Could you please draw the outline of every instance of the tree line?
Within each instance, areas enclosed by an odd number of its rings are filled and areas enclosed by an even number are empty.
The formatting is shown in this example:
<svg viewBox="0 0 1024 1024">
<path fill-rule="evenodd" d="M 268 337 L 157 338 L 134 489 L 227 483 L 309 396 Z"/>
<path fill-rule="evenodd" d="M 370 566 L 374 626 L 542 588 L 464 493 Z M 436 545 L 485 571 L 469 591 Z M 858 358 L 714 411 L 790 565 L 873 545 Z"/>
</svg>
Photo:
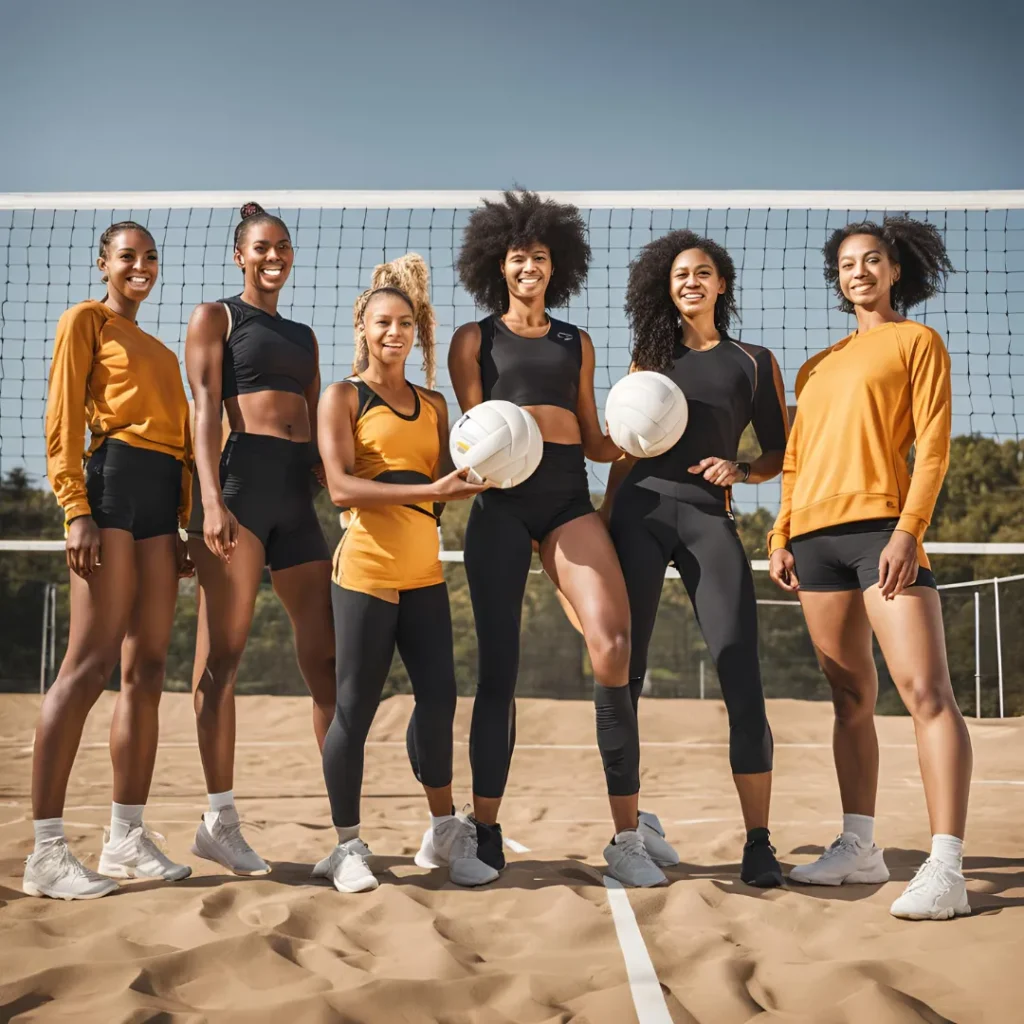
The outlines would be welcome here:
<svg viewBox="0 0 1024 1024">
<path fill-rule="evenodd" d="M 950 468 L 928 534 L 929 541 L 1024 542 L 1024 442 L 998 442 L 979 435 L 953 439 Z M 43 594 L 46 584 L 57 584 L 57 666 L 66 643 L 68 619 L 68 574 L 60 554 L 0 552 L 0 691 L 33 691 L 39 686 Z M 582 640 L 564 616 L 554 589 L 535 558 L 523 603 L 519 695 L 589 699 L 594 683 Z M 680 580 L 666 580 L 650 653 L 646 693 L 667 697 L 695 697 L 699 695 L 702 661 L 706 696 L 719 697 L 717 679 Z M 791 605 L 759 606 L 759 642 L 764 685 L 767 696 L 827 700 L 829 690 L 818 668 L 799 608 Z M 306 692 L 295 663 L 288 621 L 268 582 L 258 594 L 253 625 L 239 673 L 238 692 L 300 694 Z M 61 537 L 63 517 L 52 495 L 15 467 L 0 482 L 0 536 L 14 540 Z M 960 707 L 973 716 L 975 708 L 974 590 L 969 587 L 942 592 L 950 670 Z M 1007 714 L 1024 714 L 1024 580 L 1001 587 L 1002 650 Z M 452 608 L 458 692 L 471 695 L 476 681 L 476 637 L 466 577 L 460 564 L 445 564 Z M 167 668 L 167 689 L 190 689 L 197 608 L 194 580 L 182 581 Z M 940 584 L 1024 573 L 1024 557 L 935 556 L 933 563 Z M 981 593 L 981 653 L 983 714 L 997 715 L 995 623 L 992 586 L 983 586 Z M 766 509 L 736 512 L 738 529 L 750 559 L 766 558 L 765 539 L 773 517 Z M 469 502 L 448 506 L 441 521 L 444 548 L 461 551 Z M 880 713 L 902 713 L 902 706 L 879 656 Z M 316 505 L 330 545 L 340 538 L 338 515 L 323 492 Z M 760 571 L 754 577 L 758 599 L 790 600 Z M 409 691 L 408 679 L 397 656 L 384 694 Z M 116 670 L 110 684 L 119 685 Z"/>
</svg>

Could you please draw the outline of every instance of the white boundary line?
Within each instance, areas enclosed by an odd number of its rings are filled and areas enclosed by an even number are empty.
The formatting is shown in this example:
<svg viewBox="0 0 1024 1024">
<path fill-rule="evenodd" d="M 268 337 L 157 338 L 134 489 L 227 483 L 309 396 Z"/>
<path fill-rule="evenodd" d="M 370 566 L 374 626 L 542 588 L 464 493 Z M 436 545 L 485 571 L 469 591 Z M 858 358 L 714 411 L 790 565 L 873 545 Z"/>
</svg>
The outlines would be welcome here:
<svg viewBox="0 0 1024 1024">
<path fill-rule="evenodd" d="M 616 880 L 606 875 L 604 880 L 609 906 L 626 969 L 629 984 L 639 1024 L 673 1024 L 661 987 L 624 887 Z"/>
<path fill-rule="evenodd" d="M 1024 190 L 926 191 L 830 190 L 608 190 L 604 191 L 555 191 L 542 193 L 559 202 L 569 202 L 586 209 L 810 209 L 930 211 L 944 209 L 972 210 L 1024 208 Z M 289 190 L 211 191 L 56 192 L 0 193 L 0 210 L 113 210 L 207 208 L 235 208 L 252 199 L 271 209 L 473 209 L 485 198 L 500 199 L 499 190 Z"/>
<path fill-rule="evenodd" d="M 527 853 L 531 852 L 530 848 L 506 836 L 503 836 L 504 845 L 516 853 Z"/>
</svg>

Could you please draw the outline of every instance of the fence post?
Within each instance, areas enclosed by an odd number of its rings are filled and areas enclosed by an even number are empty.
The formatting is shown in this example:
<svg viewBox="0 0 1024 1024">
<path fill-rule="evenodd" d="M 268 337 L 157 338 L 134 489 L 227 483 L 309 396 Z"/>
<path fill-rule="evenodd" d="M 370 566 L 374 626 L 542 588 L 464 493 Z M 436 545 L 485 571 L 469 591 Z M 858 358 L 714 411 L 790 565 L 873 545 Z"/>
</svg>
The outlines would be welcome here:
<svg viewBox="0 0 1024 1024">
<path fill-rule="evenodd" d="M 997 577 L 993 582 L 995 602 L 995 620 L 997 663 L 998 685 L 999 717 L 1004 718 L 1004 687 L 1003 664 L 1001 637 L 1000 604 L 999 591 L 999 581 Z"/>
<path fill-rule="evenodd" d="M 703 657 L 702 657 L 699 663 L 699 692 L 700 700 L 705 700 L 705 663 Z"/>
<path fill-rule="evenodd" d="M 975 680 L 976 718 L 980 720 L 982 716 L 981 705 L 981 673 L 980 650 L 980 591 L 974 590 L 974 630 L 975 652 Z"/>
</svg>

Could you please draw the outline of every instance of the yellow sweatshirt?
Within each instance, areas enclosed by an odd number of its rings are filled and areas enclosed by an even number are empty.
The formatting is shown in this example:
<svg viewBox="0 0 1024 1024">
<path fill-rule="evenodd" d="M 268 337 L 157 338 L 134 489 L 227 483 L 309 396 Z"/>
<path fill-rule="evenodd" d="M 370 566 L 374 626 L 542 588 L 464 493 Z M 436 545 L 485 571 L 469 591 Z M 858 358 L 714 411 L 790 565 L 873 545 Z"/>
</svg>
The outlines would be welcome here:
<svg viewBox="0 0 1024 1024">
<path fill-rule="evenodd" d="M 191 447 L 188 406 L 176 355 L 158 340 L 99 301 L 87 300 L 66 311 L 59 319 L 50 374 L 45 424 L 48 478 L 67 521 L 90 512 L 84 476 L 84 457 L 94 452 L 108 436 L 133 446 L 169 454 L 182 462 L 182 484 L 178 515 L 180 525 L 187 525 L 191 504 Z M 86 425 L 92 433 L 88 451 L 85 446 Z"/>
<path fill-rule="evenodd" d="M 951 425 L 951 391 L 950 360 L 942 339 L 932 328 L 907 319 L 851 335 L 807 361 L 796 376 L 797 412 L 785 453 L 780 511 L 768 539 L 769 552 L 788 546 L 790 539 L 819 529 L 862 520 L 898 517 L 898 529 L 917 537 L 919 564 L 929 566 L 921 544 L 948 467 Z M 909 473 L 907 457 L 916 442 L 914 474 Z"/>
</svg>

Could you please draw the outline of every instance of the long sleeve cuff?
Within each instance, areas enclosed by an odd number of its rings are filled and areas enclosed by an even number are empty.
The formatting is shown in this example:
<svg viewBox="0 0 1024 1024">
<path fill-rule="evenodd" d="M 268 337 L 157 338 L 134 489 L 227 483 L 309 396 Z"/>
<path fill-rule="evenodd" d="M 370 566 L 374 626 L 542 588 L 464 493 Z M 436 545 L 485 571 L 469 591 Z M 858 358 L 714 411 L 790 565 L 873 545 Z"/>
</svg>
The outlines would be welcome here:
<svg viewBox="0 0 1024 1024">
<path fill-rule="evenodd" d="M 905 512 L 900 517 L 895 529 L 912 534 L 918 541 L 922 541 L 928 526 L 928 522 L 918 516 Z"/>
<path fill-rule="evenodd" d="M 774 551 L 788 548 L 790 538 L 784 533 L 778 530 L 773 530 L 769 532 L 767 541 L 769 558 Z"/>
<path fill-rule="evenodd" d="M 82 498 L 74 501 L 63 508 L 65 520 L 65 528 L 74 519 L 83 516 L 91 515 L 91 506 L 86 498 Z"/>
</svg>

